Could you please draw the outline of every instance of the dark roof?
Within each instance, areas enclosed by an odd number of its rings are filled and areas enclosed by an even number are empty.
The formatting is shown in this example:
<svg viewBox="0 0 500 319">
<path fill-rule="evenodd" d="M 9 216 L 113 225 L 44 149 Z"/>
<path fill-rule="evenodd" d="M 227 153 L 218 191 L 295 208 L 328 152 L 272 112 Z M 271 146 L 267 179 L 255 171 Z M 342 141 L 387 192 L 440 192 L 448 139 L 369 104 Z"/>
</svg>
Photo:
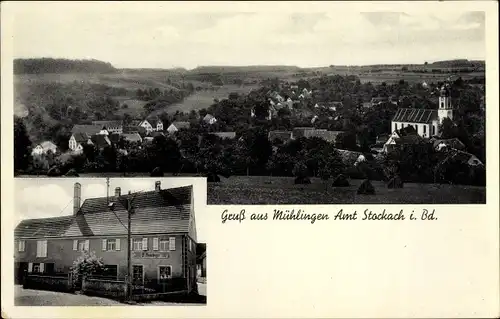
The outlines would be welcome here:
<svg viewBox="0 0 500 319">
<path fill-rule="evenodd" d="M 339 134 L 344 133 L 341 131 L 337 131 L 317 130 L 305 130 L 303 136 L 307 138 L 317 137 L 323 139 L 328 142 L 335 142 L 336 139 Z"/>
<path fill-rule="evenodd" d="M 418 135 L 407 135 L 403 136 L 401 138 L 395 139 L 396 144 L 416 144 L 421 143 L 423 142 L 423 138 Z"/>
<path fill-rule="evenodd" d="M 152 132 L 151 131 L 150 136 L 154 138 L 155 137 L 161 136 L 165 136 L 163 132 L 153 131 L 155 132 Z"/>
<path fill-rule="evenodd" d="M 92 143 L 98 148 L 103 148 L 110 145 L 110 141 L 108 137 L 106 135 L 102 135 L 98 134 L 99 135 L 93 135 L 91 138 Z"/>
<path fill-rule="evenodd" d="M 397 110 L 397 111 L 392 121 L 397 122 L 421 123 L 430 123 L 438 118 L 437 110 L 431 109 L 421 109 L 405 108 L 401 108 Z"/>
<path fill-rule="evenodd" d="M 418 135 L 418 133 L 414 127 L 410 125 L 410 126 L 405 127 L 400 129 L 396 131 L 399 136 L 402 137 L 400 136 L 414 135 Z"/>
<path fill-rule="evenodd" d="M 122 121 L 93 121 L 92 123 L 93 125 L 97 125 L 102 127 L 111 128 L 115 128 L 123 126 L 123 125 Z"/>
<path fill-rule="evenodd" d="M 177 121 L 175 122 L 174 122 L 170 125 L 174 125 L 177 129 L 189 128 L 190 127 L 190 123 L 189 122 Z"/>
<path fill-rule="evenodd" d="M 268 139 L 272 141 L 276 139 L 280 139 L 281 140 L 286 141 L 292 138 L 292 132 L 290 131 L 270 131 L 268 134 Z"/>
<path fill-rule="evenodd" d="M 85 133 L 89 135 L 92 135 L 97 134 L 101 131 L 102 127 L 102 125 L 80 125 L 78 124 L 73 126 L 72 131 L 73 134 L 78 133 Z"/>
<path fill-rule="evenodd" d="M 151 118 L 146 120 L 151 124 L 152 127 L 157 127 L 158 124 L 163 122 L 160 119 L 156 118 Z"/>
<path fill-rule="evenodd" d="M 108 198 L 94 198 L 85 200 L 76 216 L 70 216 L 25 220 L 18 225 L 15 230 L 15 237 L 21 237 L 39 238 L 46 237 L 66 237 L 112 235 L 126 235 L 127 213 L 122 203 L 113 196 Z M 131 234 L 183 233 L 188 232 L 191 207 L 191 196 L 192 186 L 183 187 L 125 195 L 121 198 L 133 198 L 132 206 L 136 209 L 131 218 Z M 108 202 L 115 202 L 115 208 L 112 212 L 108 206 Z"/>
<path fill-rule="evenodd" d="M 113 133 L 108 136 L 109 140 L 113 143 L 118 143 L 120 140 L 120 134 Z"/>
<path fill-rule="evenodd" d="M 87 142 L 90 137 L 90 136 L 85 133 L 81 132 L 76 132 L 78 133 L 73 133 L 73 135 L 77 143 L 82 143 Z"/>
</svg>

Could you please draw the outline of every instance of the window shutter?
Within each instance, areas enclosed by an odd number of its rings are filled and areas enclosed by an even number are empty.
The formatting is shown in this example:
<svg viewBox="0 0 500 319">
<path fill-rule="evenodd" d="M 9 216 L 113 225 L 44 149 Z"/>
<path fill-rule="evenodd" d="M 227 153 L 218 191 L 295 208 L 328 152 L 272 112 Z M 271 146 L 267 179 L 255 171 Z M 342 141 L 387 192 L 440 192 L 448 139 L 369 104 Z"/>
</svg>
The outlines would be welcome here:
<svg viewBox="0 0 500 319">
<path fill-rule="evenodd" d="M 41 256 L 46 257 L 47 257 L 47 240 L 46 240 L 44 241 L 43 242 L 43 255 Z"/>
<path fill-rule="evenodd" d="M 116 241 L 116 250 L 119 251 L 120 249 L 120 245 L 121 239 L 117 238 Z"/>
<path fill-rule="evenodd" d="M 31 273 L 33 269 L 33 263 L 29 263 L 28 266 L 28 272 Z"/>
<path fill-rule="evenodd" d="M 23 251 L 22 246 L 22 241 L 19 241 L 18 244 L 18 251 Z"/>
<path fill-rule="evenodd" d="M 41 257 L 41 241 L 37 241 L 37 255 L 35 256 L 40 257 Z"/>
<path fill-rule="evenodd" d="M 40 263 L 39 272 L 42 273 L 44 272 L 44 263 Z"/>
<path fill-rule="evenodd" d="M 153 238 L 153 250 L 158 250 L 158 238 Z"/>
<path fill-rule="evenodd" d="M 89 251 L 89 240 L 85 240 L 85 250 L 88 251 Z"/>
<path fill-rule="evenodd" d="M 131 250 L 133 250 L 134 249 L 133 240 L 134 239 L 130 238 L 130 243 L 129 241 L 130 249 Z"/>
<path fill-rule="evenodd" d="M 142 247 L 144 251 L 147 251 L 148 249 L 147 245 L 148 243 L 148 238 L 143 238 L 142 241 L 142 246 L 144 247 Z"/>
<path fill-rule="evenodd" d="M 74 240 L 73 243 L 73 249 L 75 252 L 78 248 L 78 240 Z"/>
<path fill-rule="evenodd" d="M 170 251 L 174 251 L 175 249 L 175 237 L 170 237 L 169 240 L 169 249 Z"/>
<path fill-rule="evenodd" d="M 107 241 L 106 239 L 102 239 L 102 251 L 106 251 L 107 249 Z"/>
</svg>

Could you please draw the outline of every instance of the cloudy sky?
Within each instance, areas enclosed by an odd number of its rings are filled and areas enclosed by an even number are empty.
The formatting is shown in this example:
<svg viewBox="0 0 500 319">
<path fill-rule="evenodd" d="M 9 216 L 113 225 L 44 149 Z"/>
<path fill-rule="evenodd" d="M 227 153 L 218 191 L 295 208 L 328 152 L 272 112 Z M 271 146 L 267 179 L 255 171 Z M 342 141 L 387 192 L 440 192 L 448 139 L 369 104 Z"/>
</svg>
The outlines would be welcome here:
<svg viewBox="0 0 500 319">
<path fill-rule="evenodd" d="M 454 58 L 485 59 L 485 14 L 456 4 L 425 2 L 430 10 L 414 10 L 415 6 L 396 8 L 405 10 L 377 12 L 372 11 L 375 7 L 368 4 L 347 7 L 343 4 L 329 3 L 309 5 L 298 2 L 279 4 L 254 3 L 244 6 L 226 2 L 223 9 L 217 10 L 216 3 L 199 3 L 195 6 L 146 3 L 142 6 L 132 3 L 118 3 L 102 5 L 75 5 L 44 2 L 18 6 L 13 14 L 13 52 L 15 57 L 42 57 L 93 58 L 110 62 L 117 67 L 149 67 L 168 68 L 177 66 L 191 68 L 201 65 L 254 65 L 271 64 L 309 66 L 390 63 L 417 63 Z"/>
<path fill-rule="evenodd" d="M 40 218 L 70 215 L 73 213 L 73 199 L 74 183 L 79 182 L 82 186 L 81 190 L 82 198 L 82 203 L 86 198 L 102 197 L 106 197 L 106 178 L 57 179 L 40 178 L 38 179 L 15 179 L 14 182 L 14 207 L 15 211 L 14 218 L 14 224 L 17 225 L 22 219 L 33 218 Z M 195 195 L 195 209 L 198 240 L 202 242 L 206 236 L 204 226 L 206 219 L 203 208 L 206 206 L 206 184 L 204 179 L 194 178 L 162 178 L 158 179 L 140 178 L 127 179 L 117 178 L 110 178 L 110 195 L 113 195 L 115 187 L 120 187 L 122 193 L 141 191 L 149 191 L 154 190 L 156 180 L 161 180 L 161 188 L 168 188 L 192 185 L 197 195 Z"/>
</svg>

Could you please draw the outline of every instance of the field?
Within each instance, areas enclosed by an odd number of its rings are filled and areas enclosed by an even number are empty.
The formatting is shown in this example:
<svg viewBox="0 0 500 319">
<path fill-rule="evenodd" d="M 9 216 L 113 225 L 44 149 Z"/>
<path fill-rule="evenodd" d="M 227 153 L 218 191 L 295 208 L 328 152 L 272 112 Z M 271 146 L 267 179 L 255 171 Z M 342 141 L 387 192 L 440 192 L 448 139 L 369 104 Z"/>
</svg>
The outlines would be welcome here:
<svg viewBox="0 0 500 319">
<path fill-rule="evenodd" d="M 192 110 L 199 110 L 205 108 L 207 108 L 214 103 L 214 99 L 222 99 L 227 98 L 230 93 L 235 92 L 241 94 L 245 94 L 258 87 L 257 85 L 246 85 L 242 86 L 236 85 L 226 85 L 219 87 L 216 91 L 208 90 L 204 90 L 196 92 L 186 98 L 185 98 L 183 102 L 174 104 L 169 106 L 165 108 L 159 109 L 150 114 L 155 115 L 163 113 L 163 112 L 174 113 L 177 111 L 188 113 Z"/>
<path fill-rule="evenodd" d="M 207 201 L 209 205 L 216 205 L 233 204 L 237 205 L 256 204 L 397 204 L 485 204 L 486 188 L 473 186 L 405 183 L 403 189 L 388 189 L 384 182 L 375 181 L 371 182 L 375 188 L 376 195 L 359 195 L 355 192 L 363 180 L 351 180 L 351 186 L 343 188 L 332 188 L 330 180 L 327 192 L 325 189 L 325 183 L 317 178 L 312 178 L 310 185 L 294 185 L 292 177 L 282 177 L 234 176 L 227 179 L 221 178 L 221 183 L 209 183 L 208 188 Z"/>
<path fill-rule="evenodd" d="M 428 83 L 442 81 L 446 80 L 448 77 L 452 75 L 456 78 L 456 74 L 449 73 L 437 74 L 424 73 L 398 72 L 382 72 L 380 73 L 368 73 L 356 74 L 359 76 L 362 83 L 370 82 L 375 83 L 387 82 L 388 83 L 392 82 L 396 82 L 402 79 L 407 82 L 413 83 L 422 82 L 426 82 Z M 484 77 L 484 72 L 480 72 L 476 73 L 472 73 L 459 75 L 465 80 L 470 79 L 474 77 Z"/>
</svg>

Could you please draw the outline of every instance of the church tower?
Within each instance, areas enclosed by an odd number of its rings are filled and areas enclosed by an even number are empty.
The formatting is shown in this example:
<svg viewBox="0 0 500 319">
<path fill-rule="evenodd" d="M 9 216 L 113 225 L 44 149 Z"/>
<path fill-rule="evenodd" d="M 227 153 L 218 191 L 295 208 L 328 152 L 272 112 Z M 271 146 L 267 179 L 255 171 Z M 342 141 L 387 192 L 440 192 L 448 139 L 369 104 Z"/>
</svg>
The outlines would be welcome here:
<svg viewBox="0 0 500 319">
<path fill-rule="evenodd" d="M 444 84 L 440 91 L 439 102 L 438 111 L 439 123 L 443 123 L 441 122 L 446 118 L 450 118 L 448 119 L 453 120 L 453 111 L 451 103 L 451 94 L 449 86 L 450 85 Z"/>
</svg>

